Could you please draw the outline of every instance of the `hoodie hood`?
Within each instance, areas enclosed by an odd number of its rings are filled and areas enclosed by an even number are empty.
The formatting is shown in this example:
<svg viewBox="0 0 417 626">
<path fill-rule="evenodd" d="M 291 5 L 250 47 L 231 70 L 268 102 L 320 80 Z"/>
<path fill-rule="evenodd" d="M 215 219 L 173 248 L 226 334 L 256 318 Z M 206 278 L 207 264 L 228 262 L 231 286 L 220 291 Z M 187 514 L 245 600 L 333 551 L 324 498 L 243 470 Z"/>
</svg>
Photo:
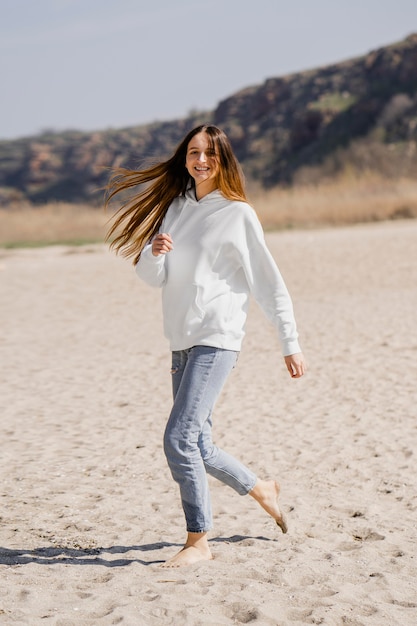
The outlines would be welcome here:
<svg viewBox="0 0 417 626">
<path fill-rule="evenodd" d="M 218 204 L 219 199 L 223 199 L 227 201 L 222 194 L 220 190 L 216 189 L 209 193 L 204 196 L 199 200 L 197 200 L 194 186 L 189 186 L 186 191 L 183 197 L 185 198 L 186 202 L 197 204 L 205 204 L 214 203 Z"/>
</svg>

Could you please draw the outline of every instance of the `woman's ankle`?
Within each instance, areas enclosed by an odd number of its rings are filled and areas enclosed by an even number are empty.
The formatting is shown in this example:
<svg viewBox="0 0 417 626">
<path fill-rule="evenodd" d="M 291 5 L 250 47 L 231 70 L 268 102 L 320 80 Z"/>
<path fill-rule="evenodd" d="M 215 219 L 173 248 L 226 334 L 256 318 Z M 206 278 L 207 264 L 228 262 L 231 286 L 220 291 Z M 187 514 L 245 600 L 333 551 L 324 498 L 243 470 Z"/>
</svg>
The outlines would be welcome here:
<svg viewBox="0 0 417 626">
<path fill-rule="evenodd" d="M 189 547 L 191 546 L 204 549 L 206 547 L 208 550 L 208 533 L 206 532 L 196 533 L 192 532 L 188 532 L 186 541 L 184 547 Z"/>
</svg>

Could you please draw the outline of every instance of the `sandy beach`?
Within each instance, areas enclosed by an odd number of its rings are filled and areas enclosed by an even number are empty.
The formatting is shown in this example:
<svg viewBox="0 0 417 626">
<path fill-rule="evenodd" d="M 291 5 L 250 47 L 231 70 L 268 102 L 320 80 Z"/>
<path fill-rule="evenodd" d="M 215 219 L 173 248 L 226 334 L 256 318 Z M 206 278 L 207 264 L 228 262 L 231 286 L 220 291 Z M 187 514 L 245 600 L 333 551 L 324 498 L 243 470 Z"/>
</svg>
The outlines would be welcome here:
<svg viewBox="0 0 417 626">
<path fill-rule="evenodd" d="M 301 342 L 310 370 L 302 380 L 289 379 L 274 331 L 255 302 L 252 306 L 242 353 L 217 406 L 214 421 L 215 440 L 264 478 L 276 478 L 282 485 L 281 505 L 288 518 L 289 532 L 285 536 L 250 497 L 243 497 L 210 478 L 215 527 L 210 536 L 214 560 L 185 569 L 163 570 L 159 564 L 177 552 L 186 535 L 178 491 L 167 470 L 161 439 L 170 406 L 170 354 L 162 330 L 160 293 L 139 282 L 129 261 L 114 256 L 104 245 L 0 251 L 0 399 L 1 431 L 0 624 L 71 626 L 166 626 L 219 626 L 237 624 L 276 626 L 311 624 L 363 626 L 414 626 L 417 622 L 417 476 L 417 220 L 402 220 L 343 228 L 267 233 L 267 241 L 292 293 Z"/>
</svg>

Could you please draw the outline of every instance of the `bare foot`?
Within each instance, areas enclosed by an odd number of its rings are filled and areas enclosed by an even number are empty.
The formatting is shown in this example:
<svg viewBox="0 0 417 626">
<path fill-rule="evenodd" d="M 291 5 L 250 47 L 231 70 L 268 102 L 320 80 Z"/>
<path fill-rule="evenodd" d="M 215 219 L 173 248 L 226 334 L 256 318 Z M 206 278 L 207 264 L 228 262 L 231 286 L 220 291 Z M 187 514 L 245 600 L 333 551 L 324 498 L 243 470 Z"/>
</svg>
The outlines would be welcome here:
<svg viewBox="0 0 417 626">
<path fill-rule="evenodd" d="M 281 529 L 283 533 L 287 533 L 288 527 L 285 518 L 278 505 L 278 500 L 280 489 L 278 483 L 272 480 L 268 481 L 258 480 L 255 486 L 249 494 L 257 501 L 268 514 L 272 516 L 276 523 Z"/>
<path fill-rule="evenodd" d="M 187 541 L 183 549 L 170 559 L 161 565 L 162 568 L 176 568 L 188 566 L 196 563 L 200 561 L 209 560 L 213 559 L 207 540 L 207 533 L 188 533 Z"/>
<path fill-rule="evenodd" d="M 190 547 L 185 547 L 178 553 L 175 556 L 168 560 L 159 567 L 164 568 L 177 568 L 189 566 L 203 560 L 210 560 L 213 558 L 210 551 L 203 554 L 199 549 L 194 546 L 188 546 Z"/>
</svg>

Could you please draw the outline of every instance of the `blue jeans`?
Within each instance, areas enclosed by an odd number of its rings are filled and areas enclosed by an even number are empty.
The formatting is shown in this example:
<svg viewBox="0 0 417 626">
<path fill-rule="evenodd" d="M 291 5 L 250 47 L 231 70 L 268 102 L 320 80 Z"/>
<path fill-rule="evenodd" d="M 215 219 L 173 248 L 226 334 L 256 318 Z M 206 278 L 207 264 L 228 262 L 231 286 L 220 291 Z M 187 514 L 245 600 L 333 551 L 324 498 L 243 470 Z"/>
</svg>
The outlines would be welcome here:
<svg viewBox="0 0 417 626">
<path fill-rule="evenodd" d="M 206 472 L 234 489 L 241 495 L 245 495 L 255 487 L 257 479 L 256 475 L 231 456 L 214 445 L 212 441 L 212 410 L 226 380 L 237 361 L 238 352 L 206 346 L 195 346 L 190 349 L 172 352 L 172 379 L 174 402 L 164 435 L 164 448 L 168 464 L 174 479 L 179 486 L 188 532 L 206 532 L 212 528 L 211 502 Z"/>
</svg>

